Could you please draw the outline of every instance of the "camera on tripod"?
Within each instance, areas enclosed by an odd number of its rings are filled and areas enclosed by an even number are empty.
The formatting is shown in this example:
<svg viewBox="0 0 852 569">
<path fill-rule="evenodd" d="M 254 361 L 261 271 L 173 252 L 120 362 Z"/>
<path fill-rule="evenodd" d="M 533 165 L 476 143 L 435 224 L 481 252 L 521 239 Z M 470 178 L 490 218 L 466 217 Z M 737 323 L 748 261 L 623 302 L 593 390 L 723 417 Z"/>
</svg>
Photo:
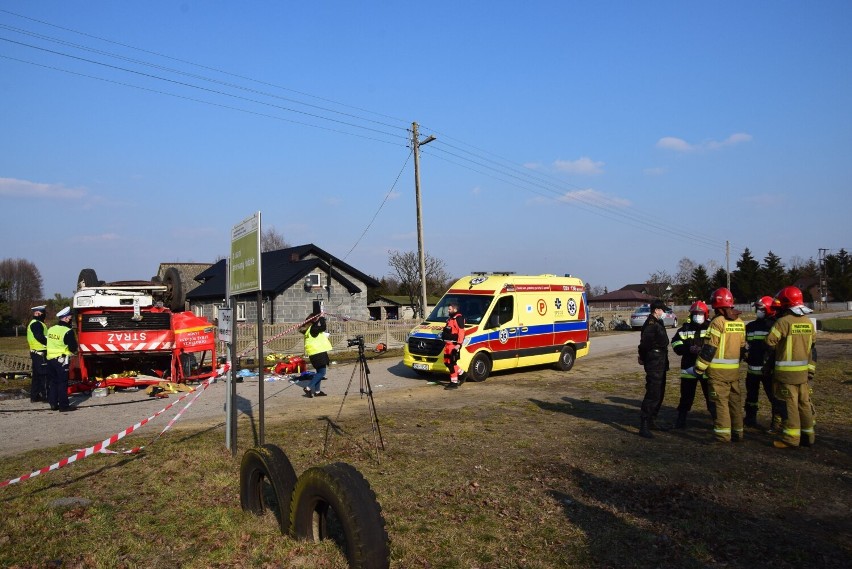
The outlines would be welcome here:
<svg viewBox="0 0 852 569">
<path fill-rule="evenodd" d="M 364 336 L 360 335 L 353 338 L 347 340 L 347 347 L 353 347 L 357 346 L 360 350 L 364 348 Z"/>
</svg>

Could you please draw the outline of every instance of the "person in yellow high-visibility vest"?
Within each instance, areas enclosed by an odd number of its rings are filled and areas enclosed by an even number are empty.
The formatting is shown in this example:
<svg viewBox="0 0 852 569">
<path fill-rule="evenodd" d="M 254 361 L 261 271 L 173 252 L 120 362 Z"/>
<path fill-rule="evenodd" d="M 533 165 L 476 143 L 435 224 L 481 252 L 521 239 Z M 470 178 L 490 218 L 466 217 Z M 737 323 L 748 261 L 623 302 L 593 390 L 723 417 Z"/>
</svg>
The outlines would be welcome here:
<svg viewBox="0 0 852 569">
<path fill-rule="evenodd" d="M 321 382 L 326 376 L 327 367 L 330 362 L 328 353 L 333 347 L 328 337 L 326 320 L 321 312 L 309 315 L 305 323 L 299 330 L 304 333 L 305 352 L 315 370 L 314 374 L 308 385 L 303 388 L 305 397 L 311 398 L 328 395 L 321 390 Z"/>
<path fill-rule="evenodd" d="M 779 439 L 772 442 L 776 448 L 789 448 L 799 446 L 812 446 L 815 441 L 814 417 L 815 413 L 811 398 L 811 390 L 810 383 L 814 376 L 816 362 L 814 325 L 807 315 L 811 310 L 804 305 L 801 290 L 793 286 L 788 286 L 780 290 L 773 301 L 773 306 L 779 311 L 779 316 L 766 337 L 766 345 L 773 355 L 767 363 L 774 368 L 774 380 L 773 387 L 776 398 L 780 399 L 786 411 Z"/>
<path fill-rule="evenodd" d="M 712 293 L 711 304 L 716 314 L 709 326 L 707 340 L 699 351 L 695 367 L 696 374 L 707 374 L 711 400 L 715 403 L 714 436 L 716 441 L 725 443 L 742 441 L 744 436 L 743 407 L 739 366 L 743 356 L 746 343 L 744 322 L 739 317 L 740 312 L 735 310 L 733 295 L 729 289 L 722 287 Z"/>
<path fill-rule="evenodd" d="M 32 366 L 32 377 L 30 393 L 31 403 L 47 401 L 48 374 L 46 357 L 47 341 L 47 327 L 44 322 L 46 315 L 46 305 L 31 307 L 33 317 L 27 328 L 27 340 L 30 351 Z"/>
<path fill-rule="evenodd" d="M 50 381 L 50 386 L 48 392 L 48 401 L 52 410 L 58 410 L 62 412 L 73 411 L 77 409 L 70 406 L 67 392 L 68 386 L 68 373 L 71 356 L 76 353 L 78 346 L 76 335 L 71 325 L 72 315 L 70 307 L 65 307 L 57 313 L 58 322 L 47 330 L 46 356 L 48 363 L 48 373 Z"/>
</svg>

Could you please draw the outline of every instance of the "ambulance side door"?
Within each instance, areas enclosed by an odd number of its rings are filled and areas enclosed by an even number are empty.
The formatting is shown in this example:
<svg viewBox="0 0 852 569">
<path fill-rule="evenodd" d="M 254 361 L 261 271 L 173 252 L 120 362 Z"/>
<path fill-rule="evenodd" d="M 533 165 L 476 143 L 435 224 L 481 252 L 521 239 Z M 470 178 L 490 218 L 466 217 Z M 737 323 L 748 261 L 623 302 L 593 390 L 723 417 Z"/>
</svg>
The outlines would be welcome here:
<svg viewBox="0 0 852 569">
<path fill-rule="evenodd" d="M 488 344 L 492 359 L 492 369 L 509 369 L 518 366 L 518 353 L 519 331 L 517 324 L 517 312 L 516 299 L 514 295 L 509 294 L 498 298 L 495 303 L 491 313 L 488 317 Z"/>
</svg>

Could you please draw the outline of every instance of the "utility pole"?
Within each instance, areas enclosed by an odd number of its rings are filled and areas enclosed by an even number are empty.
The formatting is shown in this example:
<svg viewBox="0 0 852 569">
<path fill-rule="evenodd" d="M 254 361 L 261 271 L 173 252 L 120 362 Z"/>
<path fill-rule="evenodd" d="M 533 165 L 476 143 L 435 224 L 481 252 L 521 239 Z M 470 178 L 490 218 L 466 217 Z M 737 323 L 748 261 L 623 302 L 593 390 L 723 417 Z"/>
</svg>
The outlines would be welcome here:
<svg viewBox="0 0 852 569">
<path fill-rule="evenodd" d="M 726 240 L 726 276 L 727 278 L 726 283 L 726 287 L 730 290 L 731 285 L 730 278 L 731 280 L 730 273 L 730 245 L 728 240 Z"/>
<path fill-rule="evenodd" d="M 826 261 L 826 256 L 829 249 L 825 248 L 819 248 L 819 293 L 820 297 L 818 300 L 822 307 L 827 301 L 827 286 Z"/>
<path fill-rule="evenodd" d="M 426 294 L 425 248 L 423 241 L 423 233 L 420 182 L 419 163 L 419 147 L 435 140 L 435 137 L 431 135 L 422 141 L 418 141 L 418 123 L 412 122 L 412 148 L 414 156 L 415 189 L 416 201 L 416 216 L 418 247 L 419 269 L 421 285 L 420 298 L 420 317 L 425 319 L 426 303 L 427 305 Z"/>
</svg>

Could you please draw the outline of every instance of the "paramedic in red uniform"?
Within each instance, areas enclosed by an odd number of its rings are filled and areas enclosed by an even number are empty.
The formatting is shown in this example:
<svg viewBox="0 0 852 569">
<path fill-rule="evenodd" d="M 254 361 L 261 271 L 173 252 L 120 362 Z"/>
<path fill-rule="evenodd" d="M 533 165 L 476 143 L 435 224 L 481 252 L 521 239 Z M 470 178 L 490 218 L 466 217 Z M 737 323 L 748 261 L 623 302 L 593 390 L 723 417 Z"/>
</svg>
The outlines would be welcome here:
<svg viewBox="0 0 852 569">
<path fill-rule="evenodd" d="M 442 338 L 445 342 L 444 353 L 444 362 L 450 373 L 450 383 L 445 387 L 449 389 L 459 388 L 460 382 L 459 376 L 464 373 L 457 364 L 460 356 L 460 350 L 465 334 L 465 321 L 463 316 L 458 310 L 458 306 L 455 302 L 447 305 L 448 316 L 448 320 L 442 332 Z"/>
</svg>

